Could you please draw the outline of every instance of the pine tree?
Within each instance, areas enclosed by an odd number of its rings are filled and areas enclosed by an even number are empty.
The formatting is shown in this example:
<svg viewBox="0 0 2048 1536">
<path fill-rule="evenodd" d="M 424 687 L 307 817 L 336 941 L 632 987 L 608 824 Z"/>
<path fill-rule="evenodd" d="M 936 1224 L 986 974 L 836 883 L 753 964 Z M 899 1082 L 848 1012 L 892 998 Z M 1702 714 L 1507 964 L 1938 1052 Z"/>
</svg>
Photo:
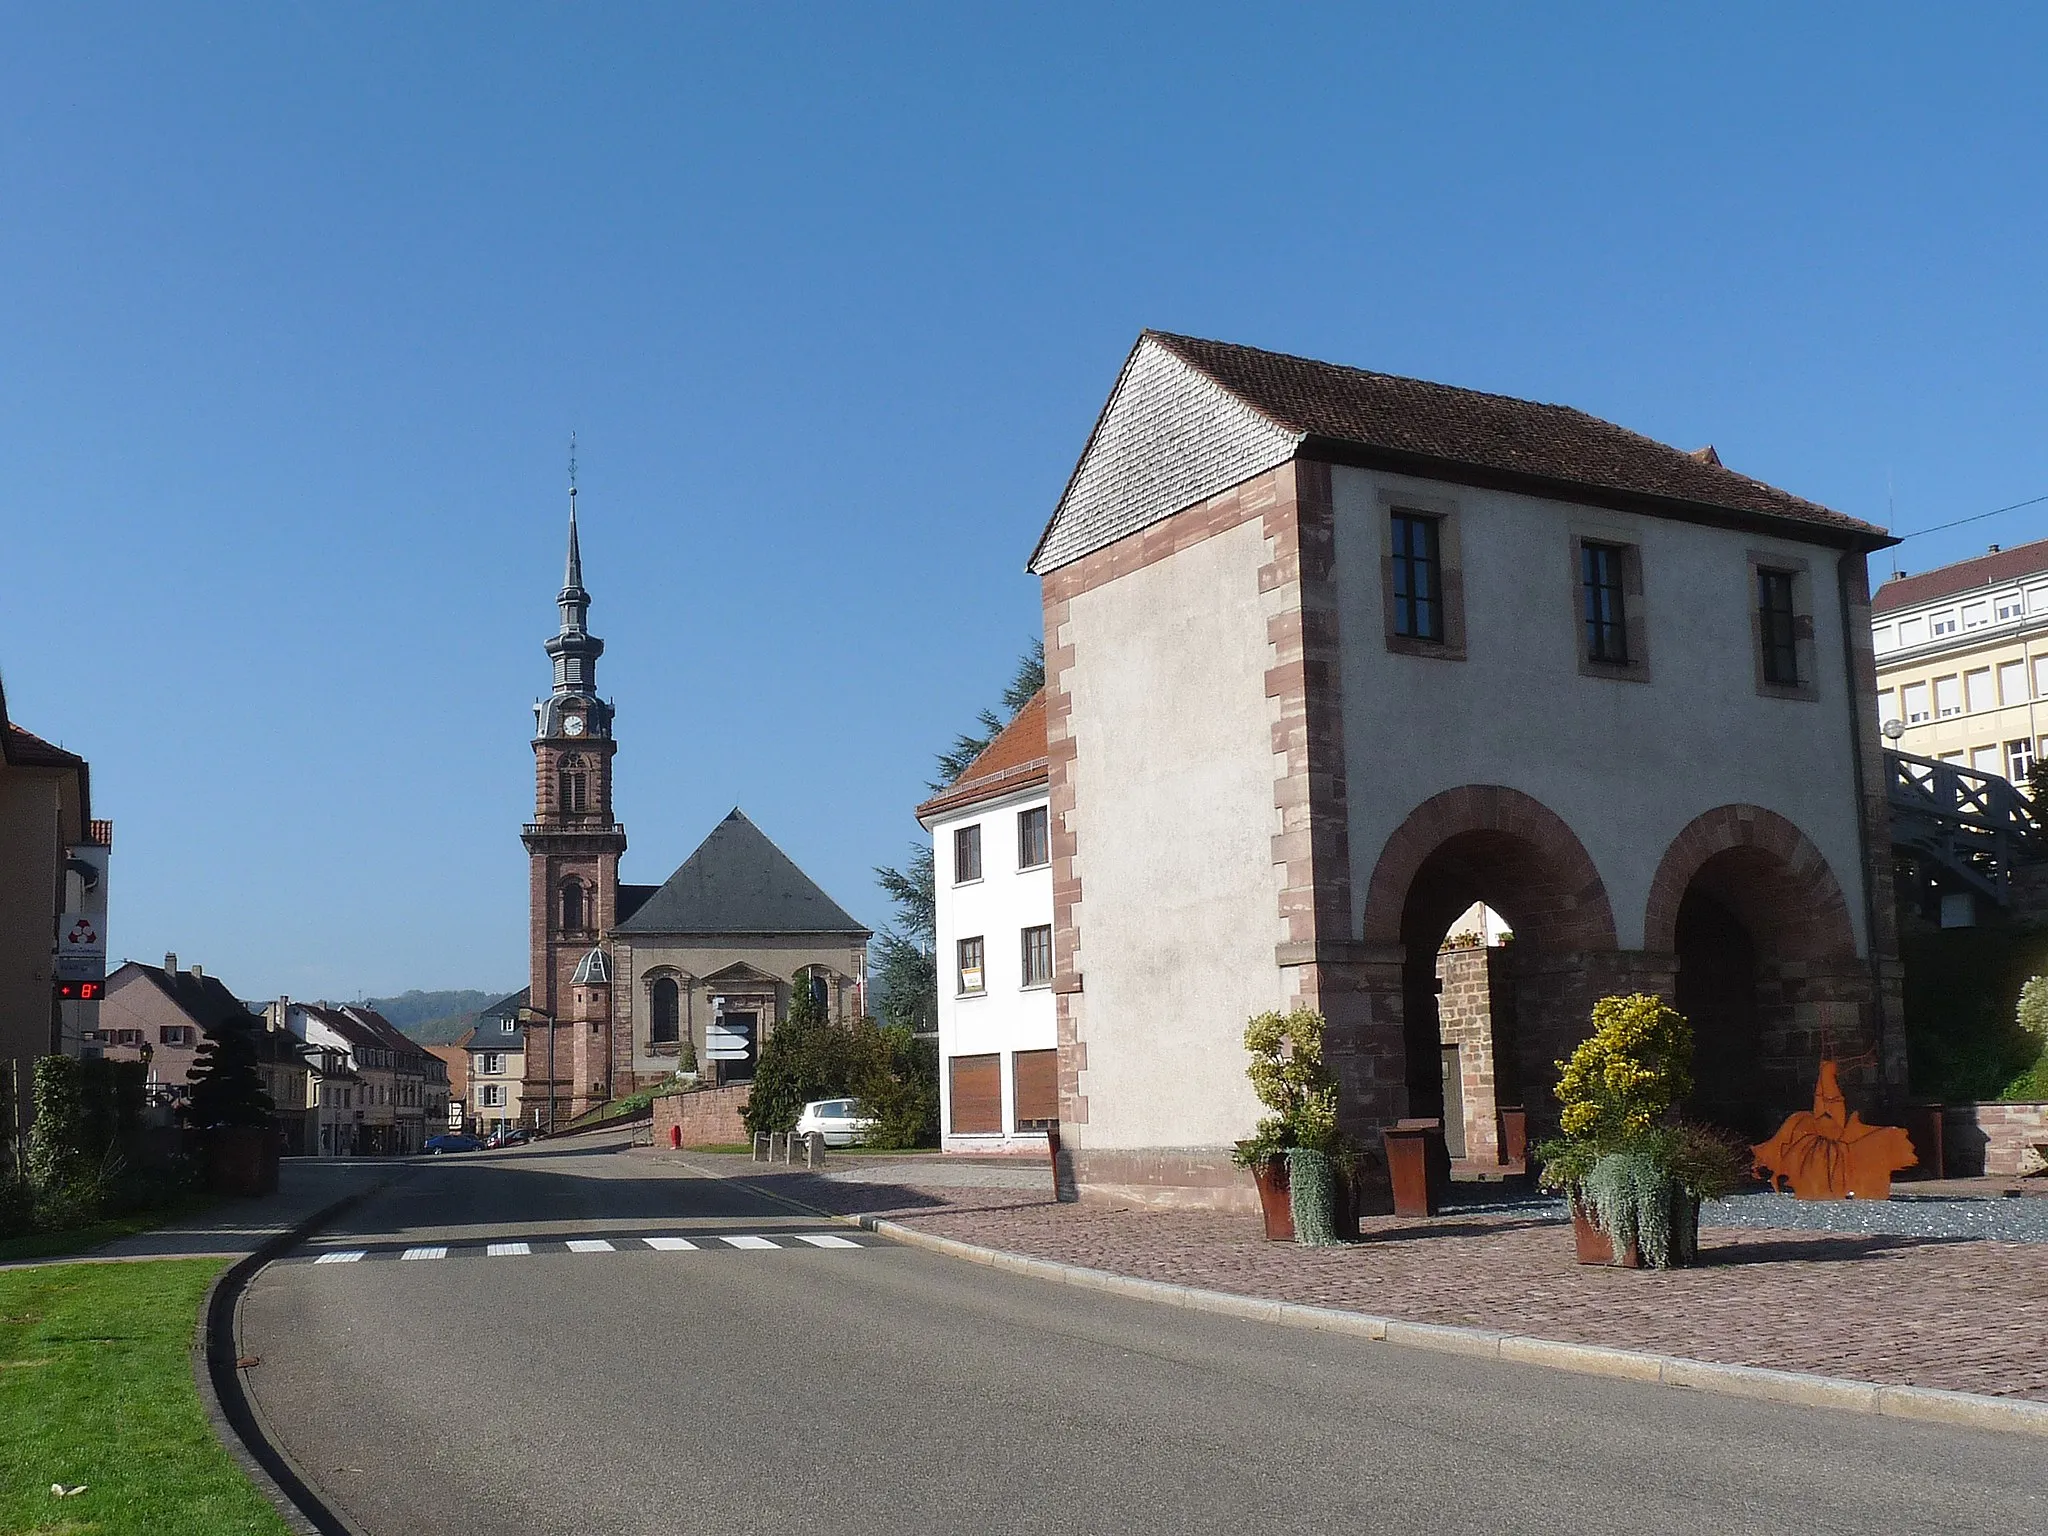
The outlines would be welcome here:
<svg viewBox="0 0 2048 1536">
<path fill-rule="evenodd" d="M 205 1028 L 205 1040 L 188 1075 L 192 1088 L 189 1118 L 199 1128 L 222 1126 L 268 1126 L 274 1106 L 260 1078 L 258 1038 L 264 1024 L 253 1015 L 226 1015 Z"/>
</svg>

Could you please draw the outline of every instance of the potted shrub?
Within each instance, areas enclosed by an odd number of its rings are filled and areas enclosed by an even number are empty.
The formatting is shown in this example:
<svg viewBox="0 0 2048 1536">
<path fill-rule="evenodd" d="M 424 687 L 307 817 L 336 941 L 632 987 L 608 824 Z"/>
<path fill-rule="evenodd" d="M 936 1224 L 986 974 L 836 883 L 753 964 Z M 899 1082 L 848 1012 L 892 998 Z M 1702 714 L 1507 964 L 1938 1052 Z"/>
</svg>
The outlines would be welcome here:
<svg viewBox="0 0 2048 1536">
<path fill-rule="evenodd" d="M 1593 1032 L 1558 1069 L 1561 1135 L 1539 1146 L 1543 1187 L 1563 1192 L 1569 1201 L 1579 1262 L 1662 1268 L 1691 1264 L 1697 1259 L 1700 1203 L 1738 1188 L 1747 1160 L 1741 1147 L 1712 1130 L 1675 1121 L 1673 1107 L 1691 1092 L 1692 1031 L 1686 1020 L 1654 995 L 1638 994 L 1600 999 L 1592 1013 Z"/>
<path fill-rule="evenodd" d="M 1251 1018 L 1243 1038 L 1251 1059 L 1246 1072 L 1260 1100 L 1270 1112 L 1258 1122 L 1251 1137 L 1237 1143 L 1232 1160 L 1251 1171 L 1259 1193 L 1267 1239 L 1319 1245 L 1356 1235 L 1358 1154 L 1337 1126 L 1335 1081 L 1322 1059 L 1324 1020 L 1318 1012 L 1304 1008 L 1285 1013 L 1269 1012 Z"/>
</svg>

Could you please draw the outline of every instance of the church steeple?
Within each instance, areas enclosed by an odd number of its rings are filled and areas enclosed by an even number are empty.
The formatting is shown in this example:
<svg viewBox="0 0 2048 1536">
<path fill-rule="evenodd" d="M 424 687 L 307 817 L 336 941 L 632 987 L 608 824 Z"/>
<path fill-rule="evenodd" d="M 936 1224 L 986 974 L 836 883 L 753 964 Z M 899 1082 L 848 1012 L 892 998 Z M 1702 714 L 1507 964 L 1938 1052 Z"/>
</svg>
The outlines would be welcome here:
<svg viewBox="0 0 2048 1536">
<path fill-rule="evenodd" d="M 564 582 L 556 600 L 560 613 L 559 631 L 544 644 L 552 663 L 552 695 L 536 704 L 536 735 L 543 738 L 561 735 L 608 736 L 612 710 L 598 699 L 596 688 L 597 663 L 605 643 L 588 631 L 588 612 L 592 597 L 583 584 L 575 487 L 572 483 Z"/>
</svg>

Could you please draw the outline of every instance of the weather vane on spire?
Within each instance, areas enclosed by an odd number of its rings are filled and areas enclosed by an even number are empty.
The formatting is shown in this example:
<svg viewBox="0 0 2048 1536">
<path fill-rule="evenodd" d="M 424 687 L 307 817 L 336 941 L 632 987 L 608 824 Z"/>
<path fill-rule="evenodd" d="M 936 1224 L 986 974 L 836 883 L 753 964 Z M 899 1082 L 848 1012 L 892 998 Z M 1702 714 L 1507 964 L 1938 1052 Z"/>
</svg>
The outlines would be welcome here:
<svg viewBox="0 0 2048 1536">
<path fill-rule="evenodd" d="M 569 493 L 573 500 L 577 493 L 577 452 L 576 433 L 572 429 L 568 461 Z"/>
</svg>

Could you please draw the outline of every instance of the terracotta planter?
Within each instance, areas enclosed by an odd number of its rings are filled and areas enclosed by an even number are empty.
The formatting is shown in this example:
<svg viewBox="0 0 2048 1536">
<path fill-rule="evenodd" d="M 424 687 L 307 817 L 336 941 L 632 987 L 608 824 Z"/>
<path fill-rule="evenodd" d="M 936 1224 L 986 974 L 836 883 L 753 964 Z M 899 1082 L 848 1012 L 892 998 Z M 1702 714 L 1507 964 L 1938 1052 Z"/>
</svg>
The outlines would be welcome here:
<svg viewBox="0 0 2048 1536">
<path fill-rule="evenodd" d="M 1259 1196 L 1266 1240 L 1292 1243 L 1296 1237 L 1292 1214 L 1287 1160 L 1284 1154 L 1273 1154 L 1253 1165 L 1251 1169 Z"/>
<path fill-rule="evenodd" d="M 1518 1107 L 1504 1107 L 1499 1110 L 1500 1157 L 1503 1164 L 1509 1166 L 1525 1165 L 1527 1158 L 1527 1115 L 1525 1109 Z"/>
<path fill-rule="evenodd" d="M 1573 1225 L 1576 1260 L 1581 1265 L 1604 1265 L 1629 1269 L 1645 1268 L 1639 1244 L 1632 1240 L 1617 1265 L 1610 1236 L 1596 1225 L 1574 1194 L 1569 1200 Z M 1690 1267 L 1698 1262 L 1699 1203 L 1681 1192 L 1675 1196 L 1672 1214 L 1672 1267 Z"/>
<path fill-rule="evenodd" d="M 1447 1204 L 1450 1164 L 1440 1120 L 1409 1120 L 1381 1132 L 1392 1190 L 1395 1215 L 1414 1217 L 1434 1216 Z"/>
</svg>

